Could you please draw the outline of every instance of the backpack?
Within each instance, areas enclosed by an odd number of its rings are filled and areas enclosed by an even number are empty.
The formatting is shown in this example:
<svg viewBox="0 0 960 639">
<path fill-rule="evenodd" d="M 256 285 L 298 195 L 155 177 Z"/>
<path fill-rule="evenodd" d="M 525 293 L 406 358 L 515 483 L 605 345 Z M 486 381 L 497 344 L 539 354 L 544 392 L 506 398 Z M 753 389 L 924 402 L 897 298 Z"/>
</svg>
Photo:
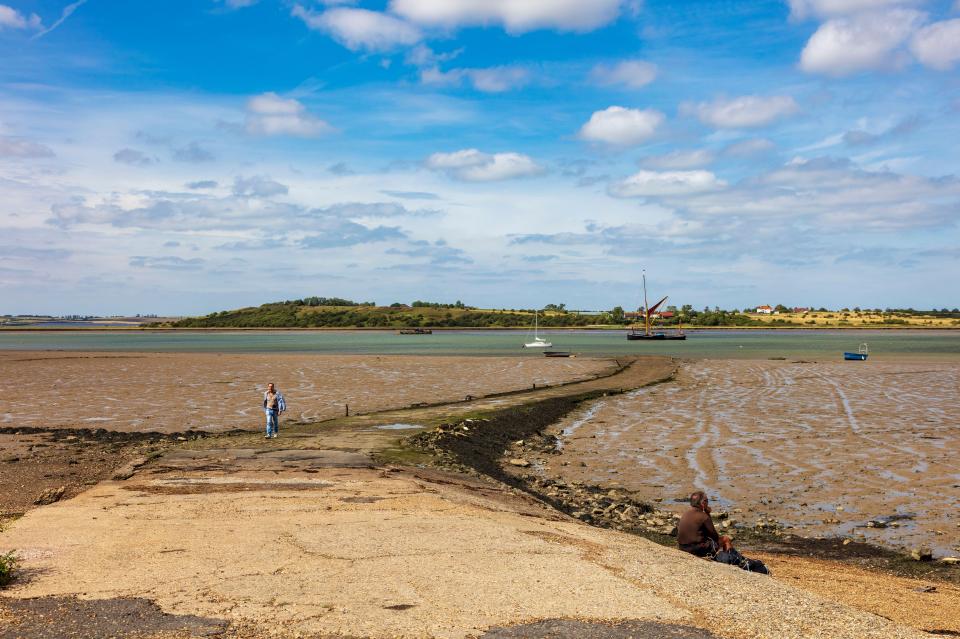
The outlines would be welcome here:
<svg viewBox="0 0 960 639">
<path fill-rule="evenodd" d="M 722 550 L 715 555 L 714 560 L 720 563 L 736 566 L 744 570 L 769 575 L 770 571 L 762 561 L 754 559 L 748 559 L 736 550 L 732 549 L 730 550 Z"/>
</svg>

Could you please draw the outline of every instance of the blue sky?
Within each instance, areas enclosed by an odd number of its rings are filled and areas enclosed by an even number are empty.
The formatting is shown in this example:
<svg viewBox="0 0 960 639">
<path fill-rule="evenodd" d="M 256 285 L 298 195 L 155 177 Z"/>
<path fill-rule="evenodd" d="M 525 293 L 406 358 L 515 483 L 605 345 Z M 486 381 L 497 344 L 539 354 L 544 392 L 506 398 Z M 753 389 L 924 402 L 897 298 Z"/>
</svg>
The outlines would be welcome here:
<svg viewBox="0 0 960 639">
<path fill-rule="evenodd" d="M 659 1 L 655 0 L 167 0 L 163 2 L 0 0 L 0 313 L 197 313 L 310 295 L 339 296 L 385 303 L 426 299 L 508 308 L 558 303 L 589 309 L 637 306 L 639 273 L 646 268 L 654 294 L 670 294 L 672 303 L 732 307 L 770 303 L 824 306 L 957 307 L 960 269 L 960 0 Z"/>
</svg>

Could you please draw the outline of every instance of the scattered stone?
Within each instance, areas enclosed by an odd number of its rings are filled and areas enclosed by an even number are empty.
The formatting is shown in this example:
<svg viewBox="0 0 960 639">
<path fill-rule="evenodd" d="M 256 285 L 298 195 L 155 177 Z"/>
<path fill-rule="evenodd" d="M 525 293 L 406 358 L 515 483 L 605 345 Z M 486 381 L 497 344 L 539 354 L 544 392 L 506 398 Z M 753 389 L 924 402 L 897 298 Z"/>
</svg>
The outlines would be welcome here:
<svg viewBox="0 0 960 639">
<path fill-rule="evenodd" d="M 933 557 L 932 552 L 930 549 L 922 547 L 912 549 L 910 555 L 913 560 L 918 561 L 930 561 Z"/>
<path fill-rule="evenodd" d="M 945 557 L 940 559 L 940 562 L 950 565 L 960 565 L 960 557 Z"/>
<path fill-rule="evenodd" d="M 509 459 L 509 464 L 519 467 L 530 467 L 530 462 L 525 459 L 519 458 Z"/>
<path fill-rule="evenodd" d="M 66 489 L 65 485 L 60 487 L 47 489 L 40 494 L 34 502 L 35 505 L 46 505 L 54 503 L 62 499 Z"/>
</svg>

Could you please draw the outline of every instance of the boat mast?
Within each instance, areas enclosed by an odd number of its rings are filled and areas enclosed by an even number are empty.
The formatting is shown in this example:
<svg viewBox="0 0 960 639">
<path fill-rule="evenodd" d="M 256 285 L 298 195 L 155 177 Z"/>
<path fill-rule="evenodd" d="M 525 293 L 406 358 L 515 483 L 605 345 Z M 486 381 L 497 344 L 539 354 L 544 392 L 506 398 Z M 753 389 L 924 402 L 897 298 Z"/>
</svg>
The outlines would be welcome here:
<svg viewBox="0 0 960 639">
<path fill-rule="evenodd" d="M 645 276 L 645 269 L 642 272 L 644 295 L 644 313 L 645 331 L 645 335 L 650 335 L 651 332 L 650 327 L 649 308 L 648 303 Z"/>
</svg>

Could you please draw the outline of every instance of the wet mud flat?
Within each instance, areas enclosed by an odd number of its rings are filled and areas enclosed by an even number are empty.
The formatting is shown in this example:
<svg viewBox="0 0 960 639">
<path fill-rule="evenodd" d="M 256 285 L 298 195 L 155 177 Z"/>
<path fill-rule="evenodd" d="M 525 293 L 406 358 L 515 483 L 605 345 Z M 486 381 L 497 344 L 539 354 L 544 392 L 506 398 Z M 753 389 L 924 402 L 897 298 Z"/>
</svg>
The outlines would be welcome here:
<svg viewBox="0 0 960 639">
<path fill-rule="evenodd" d="M 528 493 L 554 508 L 588 524 L 635 534 L 667 546 L 675 546 L 676 522 L 685 506 L 678 497 L 667 504 L 647 499 L 642 491 L 633 491 L 618 482 L 593 483 L 550 476 L 543 470 L 564 464 L 555 431 L 555 424 L 598 401 L 616 399 L 632 392 L 598 391 L 568 397 L 554 398 L 492 413 L 486 417 L 445 424 L 407 438 L 408 446 L 431 454 L 437 465 L 460 472 L 483 475 Z M 862 541 L 836 536 L 801 536 L 769 518 L 759 526 L 738 524 L 736 512 L 719 508 L 713 514 L 720 533 L 732 535 L 741 550 L 763 552 L 789 557 L 831 560 L 912 578 L 930 578 L 960 585 L 960 566 L 939 561 L 918 561 L 905 552 Z M 652 389 L 664 385 L 658 382 L 645 388 Z"/>
<path fill-rule="evenodd" d="M 727 511 L 739 528 L 778 528 L 807 537 L 839 537 L 906 550 L 928 547 L 938 556 L 960 556 L 960 529 L 955 515 L 960 505 L 960 429 L 960 363 L 884 361 L 862 363 L 706 360 L 683 364 L 672 383 L 595 401 L 565 417 L 551 433 L 557 436 L 561 453 L 536 469 L 544 476 L 564 481 L 619 486 L 675 510 L 683 509 L 683 498 L 696 487 L 707 490 L 716 509 Z"/>
<path fill-rule="evenodd" d="M 770 636 L 826 636 L 917 637 L 914 632 L 800 593 L 775 581 L 761 583 L 738 571 L 602 530 L 623 507 L 645 507 L 635 497 L 615 488 L 586 485 L 557 492 L 555 504 L 570 500 L 596 527 L 585 527 L 544 506 L 551 490 L 531 469 L 552 441 L 548 427 L 591 401 L 616 396 L 591 381 L 591 391 L 554 396 L 496 412 L 476 411 L 420 435 L 441 464 L 479 477 L 474 480 L 441 471 L 362 465 L 342 467 L 336 459 L 315 467 L 300 455 L 318 456 L 318 450 L 273 450 L 287 442 L 245 434 L 197 442 L 173 440 L 176 448 L 122 482 L 106 482 L 68 502 L 37 510 L 11 527 L 7 547 L 23 548 L 27 578 L 15 588 L 43 611 L 51 595 L 97 592 L 104 602 L 145 596 L 190 625 L 146 636 L 204 636 L 208 628 L 216 637 L 218 619 L 232 619 L 224 637 L 262 637 L 264 628 L 289 631 L 291 636 L 422 636 L 427 622 L 477 630 L 454 636 L 557 637 L 710 637 L 707 627 L 721 636 L 762 636 L 755 628 L 776 628 Z M 316 445 L 334 446 L 325 430 L 300 433 Z M 12 617 L 0 596 L 0 627 Z M 917 627 L 953 630 L 938 619 Z M 35 625 L 36 637 L 49 636 L 49 623 Z M 720 594 L 699 591 L 701 583 L 715 583 Z M 809 635 L 798 630 L 797 624 L 812 624 Z M 574 501 L 583 493 L 591 508 Z M 131 629 L 118 636 L 144 636 Z M 950 596 L 940 610 L 952 610 Z M 235 611 L 239 601 L 248 612 Z"/>
<path fill-rule="evenodd" d="M 0 379 L 17 380 L 18 392 L 0 397 L 0 427 L 99 428 L 129 432 L 154 432 L 177 433 L 192 430 L 219 432 L 235 429 L 258 430 L 264 421 L 259 399 L 268 382 L 274 382 L 288 400 L 287 419 L 312 422 L 343 416 L 348 406 L 352 415 L 419 404 L 443 403 L 536 387 L 551 386 L 608 374 L 617 365 L 609 358 L 482 357 L 273 354 L 161 353 L 71 353 L 44 351 L 0 351 Z"/>
</svg>

